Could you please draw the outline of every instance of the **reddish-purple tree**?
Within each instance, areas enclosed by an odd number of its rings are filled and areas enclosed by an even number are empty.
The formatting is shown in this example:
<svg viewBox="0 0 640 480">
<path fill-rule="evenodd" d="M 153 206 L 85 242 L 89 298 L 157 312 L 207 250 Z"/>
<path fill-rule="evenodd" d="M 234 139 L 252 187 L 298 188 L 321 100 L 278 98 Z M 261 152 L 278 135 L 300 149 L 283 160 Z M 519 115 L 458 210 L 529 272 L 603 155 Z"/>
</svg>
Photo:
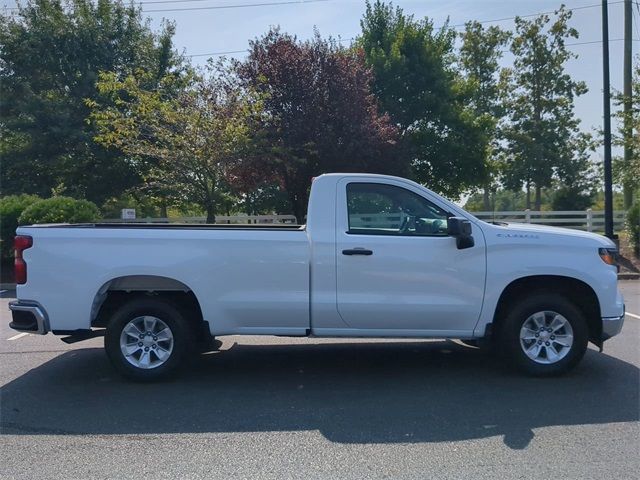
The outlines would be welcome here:
<svg viewBox="0 0 640 480">
<path fill-rule="evenodd" d="M 379 113 L 376 97 L 371 92 L 372 72 L 365 64 L 362 52 L 342 48 L 333 40 L 323 40 L 317 33 L 312 40 L 302 42 L 275 29 L 250 44 L 250 53 L 247 60 L 237 65 L 237 71 L 246 86 L 265 94 L 265 114 L 258 134 L 256 156 L 244 163 L 237 173 L 239 178 L 252 181 L 277 181 L 287 193 L 293 214 L 301 221 L 306 213 L 309 189 L 312 177 L 328 172 L 362 172 L 395 174 L 402 175 L 409 171 L 405 156 L 397 153 L 397 129 L 387 116 Z"/>
</svg>

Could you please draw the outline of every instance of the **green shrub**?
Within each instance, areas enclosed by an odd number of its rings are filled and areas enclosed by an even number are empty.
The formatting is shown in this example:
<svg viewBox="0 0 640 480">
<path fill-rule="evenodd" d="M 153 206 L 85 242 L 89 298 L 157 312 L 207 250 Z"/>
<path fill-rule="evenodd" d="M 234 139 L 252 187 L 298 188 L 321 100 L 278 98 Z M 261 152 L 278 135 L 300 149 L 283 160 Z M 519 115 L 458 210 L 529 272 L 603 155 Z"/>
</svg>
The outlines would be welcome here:
<svg viewBox="0 0 640 480">
<path fill-rule="evenodd" d="M 627 212 L 626 219 L 626 229 L 629 235 L 629 240 L 634 249 L 635 254 L 638 256 L 640 253 L 640 199 L 638 199 Z"/>
<path fill-rule="evenodd" d="M 23 195 L 13 195 L 0 198 L 0 237 L 1 253 L 2 259 L 9 259 L 13 257 L 13 241 L 18 224 L 18 220 L 23 211 L 32 204 L 41 199 L 38 196 L 22 194 Z"/>
<path fill-rule="evenodd" d="M 78 200 L 67 197 L 52 197 L 52 198 L 41 200 L 34 203 L 23 211 L 18 220 L 20 225 L 24 225 L 48 223 L 74 223 L 93 222 L 100 218 L 100 211 L 94 203 L 84 200 Z"/>
</svg>

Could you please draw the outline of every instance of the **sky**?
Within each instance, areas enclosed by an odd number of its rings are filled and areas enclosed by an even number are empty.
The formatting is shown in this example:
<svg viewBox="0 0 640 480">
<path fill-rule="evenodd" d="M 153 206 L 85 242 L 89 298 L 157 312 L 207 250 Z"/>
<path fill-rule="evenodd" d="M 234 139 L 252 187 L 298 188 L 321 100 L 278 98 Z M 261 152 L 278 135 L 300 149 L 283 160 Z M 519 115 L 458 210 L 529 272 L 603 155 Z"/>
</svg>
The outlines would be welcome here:
<svg viewBox="0 0 640 480">
<path fill-rule="evenodd" d="M 141 0 L 145 15 L 150 17 L 155 28 L 165 19 L 176 23 L 175 47 L 190 57 L 195 64 L 205 64 L 211 53 L 236 52 L 226 56 L 242 58 L 250 40 L 262 35 L 272 26 L 279 26 L 283 30 L 302 39 L 312 37 L 315 27 L 324 36 L 344 39 L 345 45 L 361 31 L 359 23 L 365 9 L 365 0 L 180 0 L 174 3 L 167 0 Z M 601 2 L 597 0 L 565 0 L 564 4 L 574 11 L 570 24 L 580 32 L 580 38 L 570 43 L 594 42 L 569 47 L 579 57 L 568 62 L 567 69 L 574 79 L 586 82 L 589 92 L 576 100 L 576 115 L 582 122 L 582 130 L 591 131 L 602 128 L 603 107 L 602 84 Z M 438 27 L 448 19 L 452 25 L 461 27 L 468 20 L 488 21 L 484 25 L 498 25 L 506 29 L 514 28 L 511 17 L 554 11 L 563 2 L 548 0 L 456 0 L 451 1 L 419 0 L 397 0 L 393 3 L 418 18 L 430 17 Z M 622 90 L 623 50 L 623 19 L 623 3 L 618 0 L 609 0 L 609 22 L 611 85 L 613 90 Z M 640 17 L 638 3 L 633 3 L 634 18 L 633 37 L 640 40 L 640 31 L 636 22 Z M 508 53 L 502 61 L 506 67 L 512 60 Z M 640 41 L 633 41 L 634 54 L 640 46 Z M 3 2 L 7 7 L 15 6 L 15 2 Z M 597 152 L 594 161 L 601 157 L 601 152 Z M 166 11 L 181 8 L 183 11 Z M 232 7 L 210 9 L 209 7 Z"/>
</svg>

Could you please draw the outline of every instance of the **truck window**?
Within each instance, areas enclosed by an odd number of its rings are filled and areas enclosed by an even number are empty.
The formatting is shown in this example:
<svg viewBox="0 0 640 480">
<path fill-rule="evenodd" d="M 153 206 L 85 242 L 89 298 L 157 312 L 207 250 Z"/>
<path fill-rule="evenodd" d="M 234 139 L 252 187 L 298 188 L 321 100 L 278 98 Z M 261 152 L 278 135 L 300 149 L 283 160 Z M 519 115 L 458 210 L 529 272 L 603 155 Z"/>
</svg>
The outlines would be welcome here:
<svg viewBox="0 0 640 480">
<path fill-rule="evenodd" d="M 348 234 L 387 235 L 416 236 L 447 236 L 447 212 L 438 207 L 421 196 L 403 188 L 391 185 L 378 183 L 354 183 L 347 184 L 347 204 L 349 227 Z"/>
</svg>

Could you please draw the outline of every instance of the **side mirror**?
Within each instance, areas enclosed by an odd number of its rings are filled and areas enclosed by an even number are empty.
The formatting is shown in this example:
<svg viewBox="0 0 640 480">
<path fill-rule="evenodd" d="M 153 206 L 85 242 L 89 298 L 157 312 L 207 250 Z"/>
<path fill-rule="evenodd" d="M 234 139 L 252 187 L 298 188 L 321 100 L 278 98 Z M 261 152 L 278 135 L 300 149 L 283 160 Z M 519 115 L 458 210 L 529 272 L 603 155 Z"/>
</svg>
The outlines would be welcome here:
<svg viewBox="0 0 640 480">
<path fill-rule="evenodd" d="M 470 220 L 460 217 L 449 217 L 447 225 L 447 233 L 448 235 L 456 238 L 456 244 L 458 249 L 466 249 L 474 246 L 474 239 L 472 235 L 472 228 Z"/>
</svg>

